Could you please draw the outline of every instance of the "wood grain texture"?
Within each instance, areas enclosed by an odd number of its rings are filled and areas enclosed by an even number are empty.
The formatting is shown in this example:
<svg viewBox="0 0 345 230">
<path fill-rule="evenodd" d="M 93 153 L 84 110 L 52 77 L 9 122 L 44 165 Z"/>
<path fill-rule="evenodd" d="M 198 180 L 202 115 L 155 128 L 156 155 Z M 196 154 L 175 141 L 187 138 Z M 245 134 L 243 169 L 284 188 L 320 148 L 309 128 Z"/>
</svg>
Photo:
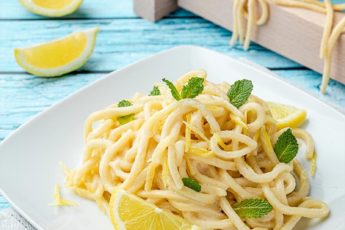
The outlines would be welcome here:
<svg viewBox="0 0 345 230">
<path fill-rule="evenodd" d="M 274 71 L 279 77 L 293 85 L 305 91 L 324 102 L 331 105 L 341 112 L 345 114 L 345 85 L 341 84 L 334 80 L 330 80 L 328 88 L 328 92 L 325 94 L 320 93 L 321 78 L 320 74 L 310 70 L 288 70 L 290 71 L 282 70 L 277 70 L 279 71 Z"/>
<path fill-rule="evenodd" d="M 101 77 L 104 76 L 104 73 L 76 74 L 72 73 L 63 77 L 55 78 L 40 78 L 27 74 L 0 74 L 0 141 L 9 134 L 8 133 L 17 128 L 29 118 L 38 113 L 51 106 L 58 101 L 75 91 Z"/>
<path fill-rule="evenodd" d="M 64 77 L 47 79 L 35 77 L 27 74 L 0 74 L 0 141 L 4 138 L 11 132 L 17 128 L 31 117 L 66 97 L 76 90 L 104 76 L 104 74 L 89 73 L 75 74 L 73 73 Z M 323 95 L 319 93 L 321 76 L 313 71 L 307 70 L 295 70 L 285 71 L 280 70 L 275 72 L 283 79 L 306 91 L 320 99 L 331 104 L 345 113 L 345 85 L 337 84 L 333 79 L 330 83 L 328 90 L 333 93 Z"/>
<path fill-rule="evenodd" d="M 277 5 L 270 3 L 269 8 L 270 13 L 268 22 L 264 25 L 257 28 L 254 33 L 252 40 L 257 42 L 265 47 L 321 73 L 323 70 L 323 60 L 319 58 L 319 52 L 325 20 L 325 16 L 309 10 L 277 6 Z M 179 0 L 178 4 L 184 8 L 189 10 L 221 26 L 231 30 L 233 29 L 233 4 L 234 0 L 218 0 L 216 3 L 212 0 Z M 345 33 L 339 39 L 338 44 L 335 48 L 333 53 L 332 78 L 345 83 Z M 336 21 L 345 16 L 345 13 L 336 13 Z"/>
<path fill-rule="evenodd" d="M 65 17 L 66 18 L 88 18 L 111 17 L 136 17 L 132 10 L 122 10 L 132 7 L 132 1 L 124 0 L 118 0 L 114 1 L 104 0 L 91 1 L 85 0 L 79 9 L 74 13 Z M 16 19 L 20 20 L 29 19 L 48 19 L 42 16 L 36 15 L 28 11 L 23 7 L 20 4 L 18 0 L 13 0 L 9 1 L 5 0 L 0 0 L 1 11 L 0 14 L 0 19 Z"/>
<path fill-rule="evenodd" d="M 82 69 L 86 71 L 111 71 L 118 68 L 138 60 L 156 52 L 179 45 L 189 44 L 202 46 L 225 52 L 234 57 L 245 57 L 267 67 L 274 68 L 296 68 L 302 66 L 265 49 L 253 43 L 249 52 L 244 52 L 241 46 L 230 47 L 228 43 L 231 33 L 203 19 L 197 18 L 183 18 L 181 19 L 166 19 L 154 24 L 144 20 L 130 19 L 104 20 L 70 20 L 66 21 L 52 20 L 26 21 L 17 21 L 14 28 L 12 23 L 5 21 L 0 22 L 0 57 L 0 72 L 24 72 L 15 62 L 13 55 L 13 48 L 18 47 L 26 47 L 37 43 L 51 40 L 55 38 L 64 36 L 74 31 L 97 26 L 100 27 L 95 50 L 90 60 Z"/>
<path fill-rule="evenodd" d="M 3 209 L 10 207 L 9 206 L 8 202 L 0 195 L 0 210 Z"/>
<path fill-rule="evenodd" d="M 133 7 L 135 14 L 147 20 L 154 22 L 168 15 L 172 12 L 174 12 L 177 8 L 177 0 L 133 0 L 134 7 L 133 5 Z"/>
<path fill-rule="evenodd" d="M 80 8 L 74 13 L 65 17 L 56 20 L 65 19 L 79 19 L 83 18 L 87 19 L 104 18 L 137 18 L 132 9 L 133 8 L 133 4 L 132 0 L 117 0 L 113 1 L 107 0 L 84 0 L 84 1 Z M 13 20 L 34 20 L 47 19 L 46 17 L 42 17 L 38 15 L 33 14 L 21 7 L 18 0 L 0 0 L 0 19 Z M 168 16 L 171 17 L 197 17 L 191 13 L 184 10 L 179 10 Z M 331 2 L 343 3 L 345 0 L 334 0 Z"/>
<path fill-rule="evenodd" d="M 132 0 L 117 0 L 113 1 L 107 0 L 85 0 L 81 6 L 77 11 L 70 15 L 54 20 L 69 19 L 88 19 L 111 18 L 138 18 L 133 11 L 133 4 Z M 32 13 L 23 8 L 17 0 L 0 0 L 0 19 L 13 20 L 46 20 L 48 17 L 43 17 Z M 184 10 L 180 10 L 174 13 L 168 16 L 170 17 L 196 17 L 196 16 Z"/>
</svg>

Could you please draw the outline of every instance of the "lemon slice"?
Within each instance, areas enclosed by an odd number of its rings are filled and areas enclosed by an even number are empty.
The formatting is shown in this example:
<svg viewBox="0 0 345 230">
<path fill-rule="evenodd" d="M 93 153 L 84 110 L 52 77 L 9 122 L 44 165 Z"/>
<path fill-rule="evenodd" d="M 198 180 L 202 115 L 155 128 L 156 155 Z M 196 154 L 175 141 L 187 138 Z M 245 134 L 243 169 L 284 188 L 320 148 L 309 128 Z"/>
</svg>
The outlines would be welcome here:
<svg viewBox="0 0 345 230">
<path fill-rule="evenodd" d="M 79 68 L 85 64 L 92 53 L 96 42 L 96 36 L 99 29 L 97 28 L 87 30 L 73 33 L 63 38 L 46 43 L 26 48 L 15 48 L 14 53 L 17 63 L 28 72 L 35 75 L 45 77 L 50 77 L 59 76 L 75 70 Z"/>
<path fill-rule="evenodd" d="M 44 16 L 53 17 L 61 17 L 72 13 L 77 10 L 80 6 L 82 4 L 83 0 L 20 0 L 20 3 L 28 10 L 33 13 Z"/>
<path fill-rule="evenodd" d="M 267 102 L 267 104 L 271 112 L 273 117 L 277 122 L 277 128 L 280 129 L 287 127 L 291 127 L 294 128 L 298 127 L 302 125 L 306 119 L 307 115 L 307 113 L 305 110 L 301 109 L 291 106 L 271 102 Z"/>
<path fill-rule="evenodd" d="M 150 203 L 147 202 L 134 195 L 132 195 L 123 190 L 117 189 L 112 195 L 110 201 L 110 217 L 115 229 L 118 230 L 135 230 L 139 229 L 162 230 L 160 229 L 169 230 L 195 230 L 200 229 L 199 227 L 192 225 L 182 218 L 174 215 L 159 208 Z"/>
</svg>

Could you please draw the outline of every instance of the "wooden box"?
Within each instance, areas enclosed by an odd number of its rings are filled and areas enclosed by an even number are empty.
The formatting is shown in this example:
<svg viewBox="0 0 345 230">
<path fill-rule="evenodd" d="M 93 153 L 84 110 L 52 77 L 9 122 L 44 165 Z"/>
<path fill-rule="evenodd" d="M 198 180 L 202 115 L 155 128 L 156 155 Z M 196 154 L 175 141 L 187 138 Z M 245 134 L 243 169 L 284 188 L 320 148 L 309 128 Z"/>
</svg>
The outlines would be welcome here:
<svg viewBox="0 0 345 230">
<path fill-rule="evenodd" d="M 269 21 L 264 25 L 256 28 L 255 32 L 253 33 L 252 40 L 261 45 L 320 73 L 323 71 L 323 60 L 319 58 L 319 52 L 325 20 L 325 15 L 307 10 L 303 9 L 278 6 L 273 4 L 269 4 Z M 233 26 L 233 0 L 134 0 L 134 9 L 136 14 L 151 21 L 156 21 L 180 7 L 190 11 L 227 29 L 232 30 Z M 340 82 L 345 83 L 345 34 L 342 34 L 338 41 L 333 54 L 332 78 Z M 345 17 L 345 13 L 337 13 L 336 14 L 336 22 Z"/>
</svg>

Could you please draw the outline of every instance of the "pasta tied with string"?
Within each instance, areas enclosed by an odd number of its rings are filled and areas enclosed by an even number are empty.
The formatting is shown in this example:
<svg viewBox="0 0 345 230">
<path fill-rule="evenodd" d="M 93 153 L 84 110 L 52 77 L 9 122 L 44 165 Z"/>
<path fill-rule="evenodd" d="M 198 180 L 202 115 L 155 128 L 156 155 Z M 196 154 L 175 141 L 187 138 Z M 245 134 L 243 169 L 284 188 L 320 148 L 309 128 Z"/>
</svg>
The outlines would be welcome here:
<svg viewBox="0 0 345 230">
<path fill-rule="evenodd" d="M 91 114 L 86 120 L 84 136 L 85 142 L 84 158 L 80 166 L 73 170 L 66 169 L 67 185 L 78 195 L 95 201 L 107 213 L 109 199 L 115 188 L 122 188 L 165 210 L 182 217 L 194 224 L 209 229 L 292 229 L 301 218 L 322 218 L 328 216 L 329 210 L 325 203 L 308 197 L 310 187 L 306 173 L 298 161 L 294 159 L 287 163 L 280 162 L 276 154 L 278 146 L 283 145 L 282 132 L 293 138 L 297 137 L 306 143 L 307 149 L 306 155 L 309 159 L 314 150 L 313 139 L 302 129 L 278 130 L 267 106 L 264 101 L 250 94 L 253 87 L 248 80 L 235 82 L 231 87 L 228 83 L 216 84 L 206 80 L 206 71 L 192 71 L 182 76 L 174 84 L 165 80 L 169 87 L 164 84 L 156 85 L 149 95 L 138 93 L 121 107 L 116 104 Z M 120 124 L 119 117 L 134 116 L 128 122 Z M 255 212 L 246 211 L 247 205 L 255 205 Z"/>
<path fill-rule="evenodd" d="M 325 93 L 331 75 L 332 55 L 334 49 L 337 41 L 345 29 L 345 16 L 337 24 L 333 26 L 334 22 L 334 11 L 341 11 L 345 10 L 345 3 L 339 4 L 332 4 L 332 0 L 324 0 L 324 2 L 320 2 L 319 0 L 234 0 L 233 7 L 233 34 L 230 43 L 231 47 L 235 45 L 236 41 L 239 41 L 243 46 L 244 50 L 248 51 L 253 32 L 256 26 L 260 26 L 266 23 L 269 17 L 269 3 L 275 4 L 280 6 L 301 8 L 324 14 L 326 14 L 326 19 L 320 47 L 320 58 L 324 60 L 324 66 L 322 78 L 322 83 L 320 89 L 321 93 Z M 257 8 L 260 9 L 261 14 L 257 16 Z"/>
</svg>

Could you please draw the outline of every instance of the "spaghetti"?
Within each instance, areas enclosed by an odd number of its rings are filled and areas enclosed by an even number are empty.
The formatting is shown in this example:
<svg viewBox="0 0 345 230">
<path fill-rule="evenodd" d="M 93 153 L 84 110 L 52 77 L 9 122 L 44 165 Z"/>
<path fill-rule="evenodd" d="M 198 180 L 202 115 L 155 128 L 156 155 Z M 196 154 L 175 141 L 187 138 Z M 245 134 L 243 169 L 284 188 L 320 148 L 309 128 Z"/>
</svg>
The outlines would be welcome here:
<svg viewBox="0 0 345 230">
<path fill-rule="evenodd" d="M 345 4 L 332 4 L 331 0 L 325 0 L 323 4 L 317 0 L 271 0 L 273 1 L 265 0 L 234 0 L 233 7 L 234 15 L 233 19 L 234 23 L 233 28 L 233 35 L 230 41 L 232 47 L 238 39 L 246 51 L 248 50 L 254 27 L 258 25 L 262 25 L 266 23 L 268 19 L 268 8 L 269 2 L 282 6 L 308 9 L 319 13 L 326 14 L 326 21 L 320 47 L 320 56 L 324 61 L 324 67 L 322 79 L 322 83 L 320 89 L 321 93 L 325 93 L 331 75 L 332 55 L 336 42 L 344 31 L 345 27 L 345 18 L 342 19 L 337 25 L 333 27 L 334 11 L 340 11 L 345 10 Z M 261 11 L 261 16 L 257 18 L 256 11 L 256 5 L 258 1 Z M 243 27 L 245 17 L 247 17 L 247 23 L 246 28 Z"/>
<path fill-rule="evenodd" d="M 158 85 L 160 95 L 149 96 L 137 93 L 130 101 L 130 106 L 120 107 L 115 104 L 92 114 L 87 119 L 84 132 L 85 146 L 84 158 L 80 166 L 74 170 L 66 169 L 67 185 L 78 195 L 95 201 L 107 213 L 109 199 L 115 188 L 122 188 L 165 210 L 180 216 L 195 224 L 207 229 L 292 229 L 302 217 L 311 218 L 325 218 L 330 211 L 325 203 L 308 197 L 310 187 L 306 172 L 295 158 L 289 163 L 280 163 L 272 148 L 280 135 L 286 129 L 278 130 L 265 102 L 254 95 L 250 96 L 246 103 L 238 108 L 230 103 L 227 93 L 230 85 L 226 83 L 215 84 L 206 80 L 206 71 L 193 71 L 179 78 L 175 84 L 178 91 L 193 77 L 204 78 L 202 93 L 192 99 L 175 100 L 166 85 Z M 265 199 L 273 206 L 273 210 L 261 218 L 241 218 L 233 208 L 234 203 L 249 198 L 258 198 Z M 310 160 L 314 153 L 314 143 L 309 134 L 303 129 L 291 129 L 293 134 L 306 145 L 306 156 Z M 185 186 L 183 178 L 193 178 L 200 185 L 194 190 Z M 131 115 L 133 119 L 124 124 L 118 122 L 119 117 Z"/>
</svg>

